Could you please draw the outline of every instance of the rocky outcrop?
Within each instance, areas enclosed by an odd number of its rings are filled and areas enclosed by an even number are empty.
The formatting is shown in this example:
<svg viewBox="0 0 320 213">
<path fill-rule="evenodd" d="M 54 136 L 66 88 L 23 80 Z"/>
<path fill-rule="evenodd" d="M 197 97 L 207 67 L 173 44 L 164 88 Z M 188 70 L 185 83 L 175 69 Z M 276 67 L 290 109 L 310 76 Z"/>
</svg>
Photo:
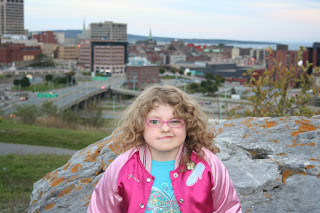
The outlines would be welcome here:
<svg viewBox="0 0 320 213">
<path fill-rule="evenodd" d="M 245 118 L 227 121 L 214 126 L 217 136 L 215 140 L 221 151 L 218 155 L 227 168 L 239 195 L 241 201 L 243 212 L 319 212 L 320 206 L 320 198 L 319 194 L 320 186 L 320 116 L 315 116 L 311 118 L 299 117 L 267 118 Z M 86 212 L 93 189 L 108 166 L 117 155 L 118 145 L 113 143 L 113 138 L 108 137 L 75 153 L 66 165 L 51 172 L 34 184 L 34 189 L 31 196 L 29 212 Z"/>
</svg>

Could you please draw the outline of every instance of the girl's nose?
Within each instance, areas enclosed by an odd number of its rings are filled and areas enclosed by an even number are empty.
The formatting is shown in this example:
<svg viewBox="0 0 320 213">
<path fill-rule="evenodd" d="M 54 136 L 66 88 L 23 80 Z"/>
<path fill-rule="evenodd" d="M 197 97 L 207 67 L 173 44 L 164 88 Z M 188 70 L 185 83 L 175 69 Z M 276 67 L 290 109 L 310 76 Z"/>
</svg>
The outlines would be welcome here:
<svg viewBox="0 0 320 213">
<path fill-rule="evenodd" d="M 167 132 L 165 131 L 170 131 L 171 128 L 169 127 L 168 123 L 164 123 L 161 128 L 162 131 Z"/>
</svg>

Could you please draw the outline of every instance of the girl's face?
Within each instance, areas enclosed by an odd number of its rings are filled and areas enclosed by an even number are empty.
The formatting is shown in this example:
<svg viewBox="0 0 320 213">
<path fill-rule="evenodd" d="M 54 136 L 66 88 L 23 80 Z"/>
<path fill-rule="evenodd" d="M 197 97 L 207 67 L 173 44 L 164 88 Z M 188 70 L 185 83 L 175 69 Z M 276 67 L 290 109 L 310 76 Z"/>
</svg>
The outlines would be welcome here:
<svg viewBox="0 0 320 213">
<path fill-rule="evenodd" d="M 174 160 L 179 150 L 180 146 L 184 143 L 186 136 L 186 124 L 179 128 L 173 128 L 169 127 L 167 123 L 164 123 L 160 128 L 150 127 L 145 121 L 144 132 L 144 138 L 146 142 L 149 146 L 152 157 L 153 160 L 160 161 L 165 161 Z M 147 114 L 146 119 L 156 119 L 164 121 L 168 121 L 174 119 L 178 119 L 173 116 L 174 108 L 167 104 L 159 104 Z"/>
</svg>

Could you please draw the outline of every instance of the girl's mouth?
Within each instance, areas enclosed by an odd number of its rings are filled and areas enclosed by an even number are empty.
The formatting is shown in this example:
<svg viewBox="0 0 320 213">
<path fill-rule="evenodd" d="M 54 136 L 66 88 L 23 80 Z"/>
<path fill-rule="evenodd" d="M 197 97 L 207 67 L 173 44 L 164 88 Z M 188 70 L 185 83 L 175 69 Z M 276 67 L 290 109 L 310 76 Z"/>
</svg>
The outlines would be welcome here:
<svg viewBox="0 0 320 213">
<path fill-rule="evenodd" d="M 162 140 L 166 139 L 170 139 L 174 137 L 171 136 L 166 136 L 159 138 Z"/>
</svg>

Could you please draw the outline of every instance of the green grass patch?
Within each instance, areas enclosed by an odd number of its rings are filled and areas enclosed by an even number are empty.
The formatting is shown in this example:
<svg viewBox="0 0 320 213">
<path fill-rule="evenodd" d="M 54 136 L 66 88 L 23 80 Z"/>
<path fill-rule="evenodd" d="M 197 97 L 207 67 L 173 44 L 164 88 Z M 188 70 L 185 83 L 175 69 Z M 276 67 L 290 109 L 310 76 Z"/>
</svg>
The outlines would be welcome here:
<svg viewBox="0 0 320 213">
<path fill-rule="evenodd" d="M 40 155 L 14 155 L 10 154 L 5 156 L 0 156 L 0 212 L 27 212 L 28 207 L 30 202 L 30 196 L 33 189 L 33 183 L 34 183 L 43 177 L 49 172 L 54 170 L 64 165 L 70 158 L 70 156 L 64 155 L 50 155 L 46 154 Z"/>
<path fill-rule="evenodd" d="M 113 102 L 107 102 L 102 105 L 113 106 Z M 120 103 L 116 103 L 115 101 L 115 106 L 124 105 Z"/>
<path fill-rule="evenodd" d="M 176 76 L 161 76 L 160 79 L 176 79 Z M 179 76 L 178 75 L 177 79 L 189 79 L 184 77 Z"/>
<path fill-rule="evenodd" d="M 127 107 L 122 106 L 120 107 L 121 106 L 116 106 L 115 109 L 115 111 L 124 111 Z M 113 110 L 113 106 L 108 106 L 106 107 L 102 107 L 103 111 L 104 110 L 112 111 Z"/>
<path fill-rule="evenodd" d="M 21 90 L 26 91 L 30 91 L 30 92 L 34 91 L 35 88 L 35 92 L 42 92 L 51 91 L 57 89 L 63 88 L 66 87 L 66 84 L 55 84 L 53 85 L 50 83 L 47 84 L 36 84 L 35 86 L 32 84 L 30 84 L 30 86 L 25 88 L 21 88 Z M 12 89 L 15 90 L 19 90 L 19 86 L 13 86 Z"/>
<path fill-rule="evenodd" d="M 0 134 L 1 142 L 23 144 L 36 145 L 52 147 L 66 148 L 76 150 L 78 150 L 98 141 L 111 134 L 111 132 L 88 131 L 78 130 L 73 130 L 54 128 L 50 128 L 32 125 L 28 125 L 16 123 L 6 119 L 0 122 Z"/>
</svg>

